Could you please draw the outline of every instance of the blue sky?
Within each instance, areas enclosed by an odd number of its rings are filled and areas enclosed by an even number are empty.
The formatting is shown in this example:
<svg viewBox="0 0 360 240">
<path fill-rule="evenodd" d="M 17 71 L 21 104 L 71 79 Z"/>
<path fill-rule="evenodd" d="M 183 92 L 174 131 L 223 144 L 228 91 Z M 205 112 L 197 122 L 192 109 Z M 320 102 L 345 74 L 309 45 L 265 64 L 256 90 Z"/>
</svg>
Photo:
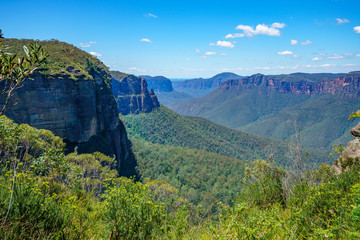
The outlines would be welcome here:
<svg viewBox="0 0 360 240">
<path fill-rule="evenodd" d="M 70 43 L 96 56 L 112 69 L 137 75 L 163 75 L 170 78 L 210 77 L 221 72 L 228 71 L 247 76 L 255 73 L 276 74 L 298 72 L 345 72 L 360 70 L 360 0 L 309 0 L 265 1 L 218 1 L 174 0 L 160 1 L 112 0 L 97 1 L 93 0 L 81 1 L 38 1 L 0 0 L 1 19 L 0 27 L 7 38 L 56 39 Z"/>
</svg>

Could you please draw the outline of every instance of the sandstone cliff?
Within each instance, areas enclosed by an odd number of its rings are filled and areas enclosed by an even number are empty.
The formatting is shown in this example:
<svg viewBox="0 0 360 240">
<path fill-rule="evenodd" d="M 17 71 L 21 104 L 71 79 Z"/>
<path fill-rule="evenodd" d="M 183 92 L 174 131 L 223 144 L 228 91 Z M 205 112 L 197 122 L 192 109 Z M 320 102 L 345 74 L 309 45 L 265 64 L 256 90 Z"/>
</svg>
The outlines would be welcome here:
<svg viewBox="0 0 360 240">
<path fill-rule="evenodd" d="M 230 80 L 225 82 L 220 85 L 219 89 L 224 90 L 231 89 L 235 89 L 241 92 L 257 88 L 261 92 L 279 92 L 284 93 L 307 94 L 333 94 L 342 95 L 343 97 L 354 98 L 358 97 L 360 94 L 360 74 L 357 72 L 353 72 L 351 73 L 345 74 L 334 79 L 330 80 L 320 81 L 316 82 L 314 81 L 304 80 L 300 78 L 296 81 L 283 81 L 278 78 L 271 76 L 267 76 L 260 74 L 252 75 L 252 76 L 237 80 Z"/>
<path fill-rule="evenodd" d="M 132 75 L 123 74 L 123 73 L 115 71 L 111 71 L 112 79 L 112 91 L 115 97 L 117 104 L 119 113 L 124 114 L 122 115 L 131 114 L 146 113 L 150 112 L 155 108 L 160 106 L 157 98 L 152 89 L 148 90 L 148 86 L 146 80 L 143 78 Z"/>
<path fill-rule="evenodd" d="M 105 66 L 98 60 L 92 56 L 68 44 L 56 41 L 40 42 L 49 53 L 49 62 L 47 70 L 38 72 L 24 82 L 23 86 L 16 90 L 11 98 L 5 114 L 18 123 L 25 123 L 37 128 L 50 130 L 55 134 L 63 138 L 70 150 L 77 146 L 79 153 L 99 151 L 111 156 L 116 156 L 119 172 L 124 175 L 135 175 L 135 170 L 131 169 L 135 164 L 130 148 L 125 127 L 118 117 L 117 106 L 111 91 L 111 77 Z M 16 40 L 12 39 L 4 42 L 10 46 L 14 52 L 19 45 L 28 44 L 29 40 Z M 5 99 L 0 99 L 1 106 Z"/>
</svg>

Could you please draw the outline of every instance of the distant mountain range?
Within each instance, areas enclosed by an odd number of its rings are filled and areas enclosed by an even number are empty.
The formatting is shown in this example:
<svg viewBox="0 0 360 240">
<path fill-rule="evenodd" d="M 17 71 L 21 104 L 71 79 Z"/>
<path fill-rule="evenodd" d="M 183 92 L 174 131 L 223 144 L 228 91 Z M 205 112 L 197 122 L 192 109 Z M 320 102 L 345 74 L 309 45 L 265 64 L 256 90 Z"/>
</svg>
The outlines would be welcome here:
<svg viewBox="0 0 360 240">
<path fill-rule="evenodd" d="M 306 146 L 329 150 L 332 145 L 338 143 L 346 143 L 349 139 L 347 131 L 356 124 L 347 119 L 350 113 L 360 108 L 359 96 L 360 90 L 360 75 L 358 71 L 347 74 L 309 74 L 301 73 L 267 76 L 258 74 L 240 79 L 223 82 L 217 90 L 200 99 L 194 99 L 171 105 L 170 108 L 179 113 L 194 116 L 200 116 L 229 127 L 240 129 L 256 134 L 286 140 L 290 138 L 298 128 L 301 132 L 303 142 Z"/>
<path fill-rule="evenodd" d="M 222 82 L 224 82 L 228 80 L 241 79 L 242 77 L 236 74 L 228 72 L 224 72 L 216 75 L 213 77 L 207 79 L 199 78 L 181 81 L 174 81 L 173 84 L 174 89 L 179 92 L 183 92 L 194 97 L 194 98 L 198 98 L 206 95 L 218 88 Z"/>
<path fill-rule="evenodd" d="M 144 76 L 139 76 L 146 80 L 148 84 L 148 90 L 153 89 L 156 94 L 158 98 L 160 103 L 164 105 L 169 105 L 177 102 L 181 102 L 187 100 L 192 99 L 193 97 L 187 94 L 180 92 L 174 90 L 173 87 L 172 83 L 168 78 L 161 76 L 157 76 L 153 77 L 146 75 L 142 75 Z"/>
<path fill-rule="evenodd" d="M 211 78 L 206 79 L 200 78 L 186 80 L 176 81 L 172 81 L 167 78 L 163 76 L 156 76 L 154 77 L 146 75 L 140 76 L 147 81 L 149 90 L 152 88 L 156 94 L 161 104 L 163 104 L 167 106 L 175 103 L 180 102 L 194 98 L 198 98 L 210 93 L 219 87 L 222 82 L 232 79 L 239 79 L 242 77 L 232 73 L 224 72 L 226 73 L 221 73 Z"/>
</svg>

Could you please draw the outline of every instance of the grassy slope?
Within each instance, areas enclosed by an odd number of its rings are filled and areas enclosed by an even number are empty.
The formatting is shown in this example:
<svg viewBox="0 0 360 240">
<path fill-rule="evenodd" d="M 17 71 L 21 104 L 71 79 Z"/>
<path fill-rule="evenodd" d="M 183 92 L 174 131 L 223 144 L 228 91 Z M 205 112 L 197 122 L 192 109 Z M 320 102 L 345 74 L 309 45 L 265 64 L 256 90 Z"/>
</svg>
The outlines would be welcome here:
<svg viewBox="0 0 360 240">
<path fill-rule="evenodd" d="M 76 79 L 82 75 L 86 76 L 88 78 L 92 79 L 92 77 L 89 73 L 89 69 L 96 69 L 108 72 L 108 68 L 99 60 L 95 57 L 88 53 L 70 44 L 56 40 L 44 41 L 37 41 L 26 39 L 4 39 L 2 44 L 10 46 L 6 51 L 10 53 L 15 53 L 19 55 L 24 55 L 23 47 L 24 45 L 29 46 L 30 43 L 37 43 L 43 46 L 43 49 L 47 50 L 49 54 L 47 67 L 46 65 L 46 71 L 42 71 L 43 74 L 50 75 L 58 74 L 63 75 L 69 75 L 73 78 Z M 74 67 L 79 72 L 68 71 L 66 70 L 70 66 Z"/>
<path fill-rule="evenodd" d="M 285 165 L 288 160 L 286 156 L 288 151 L 287 145 L 283 142 L 271 139 L 250 134 L 240 131 L 224 127 L 220 125 L 211 122 L 205 119 L 196 117 L 185 117 L 174 112 L 162 106 L 147 114 L 130 115 L 124 116 L 123 119 L 127 127 L 128 133 L 132 136 L 140 138 L 155 143 L 192 148 L 212 152 L 231 157 L 235 157 L 242 160 L 253 160 L 257 158 L 265 159 L 269 153 L 274 154 L 274 159 L 279 163 Z M 315 152 L 310 152 L 310 161 L 314 162 L 317 160 L 326 161 L 327 159 Z"/>
</svg>

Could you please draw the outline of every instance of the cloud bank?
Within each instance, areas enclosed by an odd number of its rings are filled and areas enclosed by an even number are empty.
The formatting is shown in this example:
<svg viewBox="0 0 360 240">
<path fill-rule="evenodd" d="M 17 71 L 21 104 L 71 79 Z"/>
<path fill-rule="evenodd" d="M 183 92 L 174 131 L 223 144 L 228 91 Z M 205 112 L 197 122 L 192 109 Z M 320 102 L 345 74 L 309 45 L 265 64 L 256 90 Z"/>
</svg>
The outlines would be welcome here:
<svg viewBox="0 0 360 240">
<path fill-rule="evenodd" d="M 261 35 L 276 36 L 280 36 L 280 29 L 284 28 L 287 25 L 283 23 L 278 23 L 276 22 L 270 25 L 260 24 L 258 24 L 255 28 L 255 30 L 253 27 L 246 25 L 239 25 L 235 28 L 238 30 L 242 30 L 244 35 L 248 37 L 252 37 L 256 35 Z M 230 37 L 232 36 L 228 35 L 226 35 Z"/>
</svg>

